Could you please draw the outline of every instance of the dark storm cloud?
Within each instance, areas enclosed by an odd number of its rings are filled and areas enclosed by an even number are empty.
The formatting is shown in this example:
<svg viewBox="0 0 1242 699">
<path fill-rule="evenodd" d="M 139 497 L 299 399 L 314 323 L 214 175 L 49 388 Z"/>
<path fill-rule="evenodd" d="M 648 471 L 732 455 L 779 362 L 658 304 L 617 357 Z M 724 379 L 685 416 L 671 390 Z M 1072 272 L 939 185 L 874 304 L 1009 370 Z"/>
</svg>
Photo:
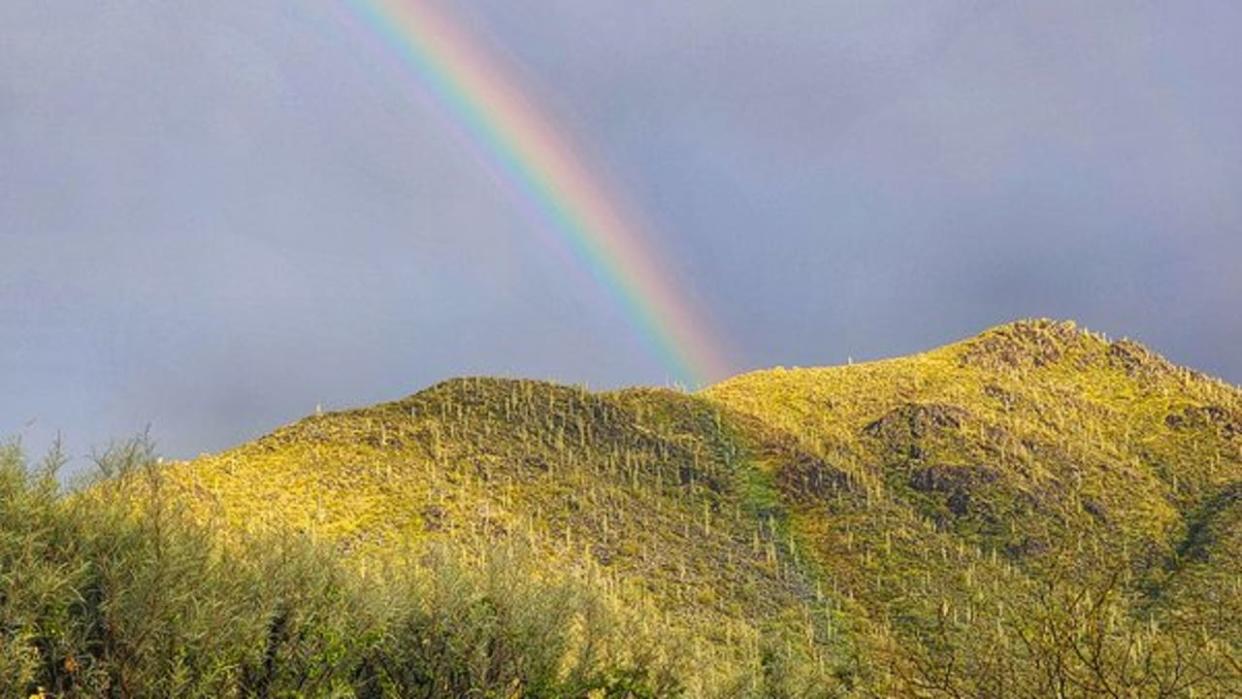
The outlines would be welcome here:
<svg viewBox="0 0 1242 699">
<path fill-rule="evenodd" d="M 649 221 L 689 292 L 708 310 L 740 368 L 836 362 L 916 351 L 1023 315 L 1069 317 L 1111 334 L 1137 336 L 1175 360 L 1242 381 L 1242 198 L 1242 8 L 1231 2 L 615 2 L 483 0 L 453 5 L 452 12 L 517 68 L 530 90 Z M 556 253 L 378 41 L 351 27 L 337 2 L 82 2 L 15 0 L 0 5 L 0 428 L 39 443 L 62 429 L 76 450 L 149 424 L 172 455 L 221 448 L 315 409 L 391 398 L 445 377 L 466 373 L 519 374 L 604 385 L 664 382 L 666 371 L 643 351 L 610 300 Z"/>
</svg>

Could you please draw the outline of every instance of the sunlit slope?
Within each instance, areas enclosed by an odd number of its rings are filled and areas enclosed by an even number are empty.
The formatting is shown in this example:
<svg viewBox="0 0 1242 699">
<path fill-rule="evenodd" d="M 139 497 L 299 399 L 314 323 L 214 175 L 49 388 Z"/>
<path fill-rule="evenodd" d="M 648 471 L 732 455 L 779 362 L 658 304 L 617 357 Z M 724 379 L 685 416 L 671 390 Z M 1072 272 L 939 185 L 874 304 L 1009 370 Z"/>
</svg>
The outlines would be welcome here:
<svg viewBox="0 0 1242 699">
<path fill-rule="evenodd" d="M 1092 532 L 1153 554 L 1167 554 L 1186 534 L 1189 516 L 1242 479 L 1242 394 L 1236 388 L 1173 365 L 1131 341 L 1110 342 L 1066 323 L 1032 320 L 999 327 L 970 340 L 911 357 L 845 367 L 763 371 L 739 377 L 709 389 L 704 396 L 720 405 L 752 416 L 796 439 L 803 449 L 818 456 L 854 488 L 901 502 L 941 529 L 1015 557 L 1041 553 L 1066 536 Z"/>
<path fill-rule="evenodd" d="M 1193 596 L 1199 608 L 1211 608 L 1236 635 L 1239 624 L 1239 494 L 1242 490 L 1242 395 L 1236 388 L 1174 365 L 1129 341 L 1112 342 L 1063 322 L 1029 321 L 998 327 L 975 338 L 920 355 L 872 363 L 830 368 L 761 371 L 731 379 L 702 394 L 723 408 L 749 415 L 783 435 L 808 456 L 802 462 L 768 462 L 789 509 L 794 532 L 824 577 L 862 602 L 874 620 L 928 617 L 993 615 L 1027 591 L 1069 578 L 1104 586 L 1112 575 L 1135 597 L 1134 607 L 1153 605 L 1181 613 Z"/>
<path fill-rule="evenodd" d="M 440 541 L 472 551 L 519 540 L 533 544 L 552 573 L 582 571 L 657 610 L 651 623 L 685 631 L 701 653 L 753 662 L 752 677 L 779 665 L 799 668 L 808 686 L 865 687 L 880 695 L 901 695 L 934 680 L 944 696 L 1044 696 L 1057 691 L 1050 678 L 1065 668 L 1103 666 L 1123 687 L 1146 687 L 1129 667 L 1225 667 L 1238 654 L 1242 590 L 1242 395 L 1237 388 L 1173 365 L 1133 342 L 1111 342 L 1065 323 L 1028 320 L 922 355 L 845 367 L 763 371 L 734 378 L 694 395 L 648 388 L 602 393 L 532 381 L 468 379 L 448 381 L 399 401 L 357 410 L 312 416 L 247 445 L 171 468 L 172 484 L 199 515 L 225 523 L 227 531 L 288 527 L 331 541 L 363 569 Z M 1107 663 L 1065 642 L 1099 637 Z"/>
<path fill-rule="evenodd" d="M 651 621 L 687 629 L 702 641 L 735 647 L 772 642 L 817 668 L 844 643 L 826 598 L 799 564 L 782 524 L 784 515 L 773 485 L 752 466 L 734 426 L 707 400 L 667 390 L 637 389 L 605 394 L 533 381 L 470 378 L 447 381 L 403 400 L 357 410 L 313 416 L 236 449 L 174 466 L 171 479 L 202 515 L 226 524 L 226 530 L 287 527 L 333 541 L 362 566 L 382 564 L 392 553 L 440 542 L 481 550 L 513 539 L 532 543 L 547 559 L 549 573 L 591 567 L 612 585 L 636 591 L 664 616 Z"/>
</svg>

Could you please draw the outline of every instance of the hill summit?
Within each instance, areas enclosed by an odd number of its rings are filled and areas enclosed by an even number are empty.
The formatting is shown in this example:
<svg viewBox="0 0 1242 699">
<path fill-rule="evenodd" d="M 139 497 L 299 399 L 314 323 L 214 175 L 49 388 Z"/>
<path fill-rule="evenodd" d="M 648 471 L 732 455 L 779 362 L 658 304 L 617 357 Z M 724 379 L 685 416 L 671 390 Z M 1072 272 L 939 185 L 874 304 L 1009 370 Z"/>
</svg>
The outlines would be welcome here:
<svg viewBox="0 0 1242 699">
<path fill-rule="evenodd" d="M 542 575 L 585 578 L 634 607 L 650 610 L 649 623 L 687 640 L 689 693 L 715 697 L 744 686 L 768 695 L 1057 696 L 1226 696 L 1242 687 L 1242 575 L 1242 393 L 1235 387 L 1173 364 L 1135 342 L 1113 341 L 1065 322 L 1028 319 L 923 354 L 843 367 L 759 370 L 691 394 L 647 387 L 599 393 L 539 381 L 455 378 L 395 402 L 306 418 L 247 445 L 170 467 L 167 480 L 196 516 L 231 531 L 294 530 L 332 544 L 353 567 L 373 570 L 396 558 L 444 546 L 477 552 L 521 542 L 541 563 Z M 780 669 L 784 689 L 756 689 Z"/>
</svg>

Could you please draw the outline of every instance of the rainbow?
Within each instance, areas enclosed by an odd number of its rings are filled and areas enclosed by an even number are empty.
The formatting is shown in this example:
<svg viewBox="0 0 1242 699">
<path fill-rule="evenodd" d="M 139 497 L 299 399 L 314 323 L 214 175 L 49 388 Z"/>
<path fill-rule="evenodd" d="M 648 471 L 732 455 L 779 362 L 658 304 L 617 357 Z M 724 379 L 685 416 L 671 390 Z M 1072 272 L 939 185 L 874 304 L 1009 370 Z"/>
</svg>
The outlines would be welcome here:
<svg viewBox="0 0 1242 699">
<path fill-rule="evenodd" d="M 423 85 L 447 111 L 523 201 L 535 209 L 573 256 L 617 301 L 635 329 L 658 356 L 674 380 L 695 388 L 728 375 L 727 363 L 702 317 L 680 290 L 649 243 L 649 236 L 619 209 L 614 200 L 582 164 L 554 124 L 530 104 L 516 84 L 478 44 L 424 0 L 349 0 L 349 5 L 394 48 Z"/>
</svg>

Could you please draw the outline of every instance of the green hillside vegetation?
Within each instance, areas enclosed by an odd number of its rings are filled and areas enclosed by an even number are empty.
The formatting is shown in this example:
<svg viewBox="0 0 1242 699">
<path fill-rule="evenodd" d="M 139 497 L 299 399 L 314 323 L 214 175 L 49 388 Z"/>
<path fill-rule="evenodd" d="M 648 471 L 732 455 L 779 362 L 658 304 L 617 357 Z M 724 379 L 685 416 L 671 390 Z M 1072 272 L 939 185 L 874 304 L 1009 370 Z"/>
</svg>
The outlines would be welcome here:
<svg viewBox="0 0 1242 699">
<path fill-rule="evenodd" d="M 762 371 L 740 376 L 695 394 L 648 388 L 599 393 L 540 382 L 481 378 L 451 380 L 394 403 L 310 417 L 228 452 L 160 467 L 131 448 L 120 474 L 73 495 L 58 495 L 48 477 L 26 476 L 15 448 L 5 456 L 0 567 L 0 675 L 13 678 L 0 692 L 69 696 L 627 696 L 1224 697 L 1242 694 L 1242 391 L 1176 366 L 1131 341 L 1111 341 L 1064 323 L 1024 320 L 922 355 L 843 367 Z"/>
<path fill-rule="evenodd" d="M 444 544 L 475 554 L 513 540 L 531 548 L 553 569 L 570 576 L 594 575 L 624 603 L 651 606 L 656 612 L 648 622 L 692 640 L 677 652 L 681 662 L 698 669 L 684 680 L 696 694 L 764 685 L 765 664 L 789 661 L 808 676 L 803 683 L 819 686 L 839 655 L 830 608 L 817 599 L 814 581 L 797 565 L 782 527 L 780 501 L 767 478 L 750 466 L 719 411 L 706 401 L 667 390 L 639 389 L 601 395 L 540 382 L 464 378 L 446 382 L 404 400 L 364 409 L 311 417 L 239 449 L 175 467 L 169 475 L 206 520 L 219 522 L 227 532 L 293 527 L 317 540 L 335 541 L 358 569 L 372 569 L 423 545 Z"/>
<path fill-rule="evenodd" d="M 1112 342 L 1063 322 L 1033 321 L 1001 326 L 973 339 L 918 356 L 846 367 L 766 371 L 735 378 L 704 392 L 707 399 L 749 415 L 784 433 L 808 455 L 802 463 L 772 463 L 809 559 L 862 607 L 861 614 L 891 639 L 896 652 L 892 668 L 903 690 L 950 696 L 1228 696 L 1240 690 L 1238 629 L 1242 629 L 1242 549 L 1238 528 L 1242 480 L 1242 400 L 1236 388 L 1173 365 L 1133 342 Z"/>
</svg>

